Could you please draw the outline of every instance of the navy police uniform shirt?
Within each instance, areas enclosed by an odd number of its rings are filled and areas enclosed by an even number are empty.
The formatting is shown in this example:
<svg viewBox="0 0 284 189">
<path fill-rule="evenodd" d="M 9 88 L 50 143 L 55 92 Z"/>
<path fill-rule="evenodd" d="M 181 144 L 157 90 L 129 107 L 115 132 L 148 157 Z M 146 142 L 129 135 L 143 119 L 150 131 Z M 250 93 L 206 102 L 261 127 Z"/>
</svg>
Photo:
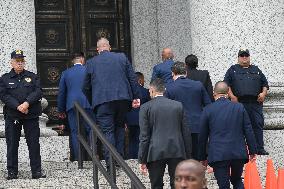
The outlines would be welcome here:
<svg viewBox="0 0 284 189">
<path fill-rule="evenodd" d="M 3 111 L 4 111 L 4 116 L 7 116 L 11 118 L 20 119 L 30 119 L 38 117 L 42 112 L 40 100 L 42 96 L 42 92 L 40 87 L 40 83 L 39 79 L 37 75 L 29 71 L 25 70 L 19 74 L 18 74 L 12 69 L 9 73 L 5 73 L 0 79 L 0 97 L 1 101 L 5 104 Z M 29 103 L 28 114 L 24 114 L 17 110 L 17 107 L 25 101 Z"/>
<path fill-rule="evenodd" d="M 240 64 L 236 64 L 231 66 L 228 70 L 225 75 L 224 81 L 230 86 L 234 95 L 238 97 L 244 97 L 244 99 L 249 98 L 253 98 L 257 99 L 258 94 L 262 92 L 262 88 L 265 87 L 269 88 L 267 79 L 266 78 L 262 72 L 258 67 L 254 65 L 250 65 L 248 68 L 244 68 L 239 65 Z"/>
</svg>

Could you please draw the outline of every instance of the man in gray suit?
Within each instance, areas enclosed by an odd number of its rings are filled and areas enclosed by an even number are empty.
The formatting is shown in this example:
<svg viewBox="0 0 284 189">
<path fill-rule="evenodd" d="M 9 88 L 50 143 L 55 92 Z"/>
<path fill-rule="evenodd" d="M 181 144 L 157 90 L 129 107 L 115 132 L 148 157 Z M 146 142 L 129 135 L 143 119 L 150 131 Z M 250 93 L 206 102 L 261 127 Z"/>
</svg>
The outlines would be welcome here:
<svg viewBox="0 0 284 189">
<path fill-rule="evenodd" d="M 157 78 L 151 82 L 149 90 L 152 100 L 142 105 L 139 114 L 140 139 L 138 159 L 142 173 L 146 173 L 148 169 L 152 189 L 163 189 L 163 177 L 166 165 L 168 165 L 168 170 L 170 177 L 171 188 L 174 189 L 174 175 L 175 169 L 178 163 L 183 160 L 191 158 L 191 135 L 189 129 L 181 103 L 167 98 L 163 96 L 165 89 L 163 80 Z"/>
</svg>

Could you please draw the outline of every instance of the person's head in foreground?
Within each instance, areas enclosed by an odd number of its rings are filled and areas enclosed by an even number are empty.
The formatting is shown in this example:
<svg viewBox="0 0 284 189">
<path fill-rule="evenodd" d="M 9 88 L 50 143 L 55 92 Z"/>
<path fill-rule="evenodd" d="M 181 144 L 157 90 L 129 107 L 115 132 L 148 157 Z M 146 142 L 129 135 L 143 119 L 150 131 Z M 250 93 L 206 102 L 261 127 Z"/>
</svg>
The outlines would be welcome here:
<svg viewBox="0 0 284 189">
<path fill-rule="evenodd" d="M 199 162 L 195 160 L 191 159 L 187 160 L 185 160 L 179 163 L 176 168 L 175 173 L 175 189 L 203 189 L 207 188 L 207 182 L 205 176 L 205 167 Z"/>
</svg>

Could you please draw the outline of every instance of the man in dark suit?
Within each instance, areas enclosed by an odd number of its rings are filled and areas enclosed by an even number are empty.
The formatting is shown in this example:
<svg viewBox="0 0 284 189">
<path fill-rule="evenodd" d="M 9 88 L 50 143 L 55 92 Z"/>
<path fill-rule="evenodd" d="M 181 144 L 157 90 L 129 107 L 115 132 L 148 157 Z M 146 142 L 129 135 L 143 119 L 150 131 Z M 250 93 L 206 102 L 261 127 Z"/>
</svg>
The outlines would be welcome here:
<svg viewBox="0 0 284 189">
<path fill-rule="evenodd" d="M 99 55 L 88 60 L 86 65 L 87 67 L 86 75 L 84 83 L 84 94 L 89 95 L 88 99 L 92 99 L 92 108 L 94 109 L 96 116 L 96 121 L 107 139 L 113 146 L 116 146 L 118 140 L 123 140 L 122 138 L 115 140 L 115 130 L 120 132 L 124 128 L 125 122 L 125 117 L 131 106 L 131 102 L 133 99 L 132 105 L 137 108 L 140 104 L 138 86 L 136 77 L 132 67 L 124 53 L 118 53 L 110 52 L 110 48 L 109 41 L 105 38 L 100 38 L 97 43 L 97 48 Z M 117 150 L 123 157 L 123 147 L 121 146 Z M 108 159 L 108 153 L 105 149 L 105 158 Z"/>
<path fill-rule="evenodd" d="M 157 78 L 162 78 L 165 83 L 169 83 L 173 81 L 171 73 L 171 68 L 174 63 L 173 59 L 174 57 L 172 49 L 168 48 L 164 48 L 162 51 L 162 60 L 163 62 L 158 64 L 154 66 L 152 76 L 151 81 Z"/>
<path fill-rule="evenodd" d="M 83 81 L 84 81 L 86 69 L 84 65 L 85 61 L 84 60 L 84 55 L 81 53 L 74 53 L 72 60 L 74 66 L 62 72 L 62 73 L 59 85 L 59 91 L 57 100 L 58 106 L 59 117 L 64 120 L 66 111 L 68 116 L 68 121 L 71 133 L 72 148 L 71 149 L 73 153 L 72 154 L 74 160 L 78 160 L 78 143 L 77 136 L 78 132 L 77 127 L 76 112 L 74 108 L 74 104 L 76 100 L 92 117 L 93 112 L 92 111 L 89 103 L 86 97 L 82 91 Z M 86 124 L 84 124 L 86 128 L 87 137 L 89 135 L 90 127 Z"/>
<path fill-rule="evenodd" d="M 250 122 L 249 117 L 244 107 L 241 103 L 234 103 L 227 99 L 229 90 L 228 85 L 224 82 L 217 82 L 215 86 L 214 93 L 215 102 L 204 109 L 201 117 L 199 141 L 199 160 L 206 161 L 206 148 L 209 136 L 208 160 L 208 164 L 213 167 L 215 176 L 220 189 L 226 189 L 230 188 L 230 181 L 235 189 L 242 189 L 244 188 L 241 177 L 244 164 L 249 160 L 255 160 L 257 151 L 256 141 L 254 135 L 251 123 Z M 248 146 L 249 151 L 248 153 L 246 145 Z"/>
<path fill-rule="evenodd" d="M 198 64 L 198 59 L 196 55 L 190 54 L 185 58 L 185 62 L 187 66 L 187 77 L 192 80 L 199 81 L 203 84 L 208 94 L 212 101 L 212 102 L 214 101 L 213 94 L 213 88 L 209 73 L 207 70 L 197 70 Z"/>
<path fill-rule="evenodd" d="M 129 112 L 127 113 L 126 120 L 127 127 L 129 132 L 128 134 L 129 138 L 128 153 L 128 158 L 131 159 L 136 159 L 138 158 L 139 140 L 140 129 L 139 126 L 139 112 L 140 108 L 134 108 Z M 143 104 L 148 101 L 150 100 L 150 95 L 148 89 L 144 88 L 144 76 L 141 72 L 137 72 L 134 74 L 136 74 L 138 81 L 139 86 L 138 88 L 141 96 L 140 103 Z"/>
<path fill-rule="evenodd" d="M 163 80 L 157 78 L 150 83 L 150 88 L 149 90 L 152 100 L 142 105 L 140 109 L 139 115 L 140 139 L 138 160 L 140 164 L 140 169 L 145 174 L 148 168 L 152 189 L 163 189 L 163 177 L 166 165 L 168 165 L 168 170 L 170 177 L 171 188 L 174 189 L 174 174 L 176 166 L 181 160 L 190 158 L 191 154 L 191 138 L 189 128 L 185 119 L 182 104 L 179 102 L 168 99 L 162 95 L 164 94 L 165 88 Z"/>
<path fill-rule="evenodd" d="M 198 147 L 198 134 L 200 131 L 199 126 L 199 122 L 203 107 L 211 103 L 211 101 L 204 87 L 201 82 L 197 81 L 189 80 L 191 79 L 186 78 L 186 65 L 181 62 L 175 62 L 172 68 L 172 73 L 174 81 L 166 86 L 165 96 L 170 99 L 178 101 L 182 103 L 187 117 L 192 135 L 192 155 L 194 159 L 197 159 Z"/>
</svg>

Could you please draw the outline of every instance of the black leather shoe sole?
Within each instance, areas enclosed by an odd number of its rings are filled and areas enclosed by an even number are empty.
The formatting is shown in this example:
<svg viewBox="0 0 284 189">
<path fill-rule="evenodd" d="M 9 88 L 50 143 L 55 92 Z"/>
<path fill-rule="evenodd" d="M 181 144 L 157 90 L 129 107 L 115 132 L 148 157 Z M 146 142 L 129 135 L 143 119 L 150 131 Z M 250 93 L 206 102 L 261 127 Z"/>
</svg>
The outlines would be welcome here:
<svg viewBox="0 0 284 189">
<path fill-rule="evenodd" d="M 32 175 L 32 179 L 46 178 L 46 175 L 41 173 L 40 174 Z"/>
<path fill-rule="evenodd" d="M 260 151 L 256 154 L 261 155 L 269 155 L 269 153 L 268 152 L 264 150 L 265 151 Z"/>
</svg>

